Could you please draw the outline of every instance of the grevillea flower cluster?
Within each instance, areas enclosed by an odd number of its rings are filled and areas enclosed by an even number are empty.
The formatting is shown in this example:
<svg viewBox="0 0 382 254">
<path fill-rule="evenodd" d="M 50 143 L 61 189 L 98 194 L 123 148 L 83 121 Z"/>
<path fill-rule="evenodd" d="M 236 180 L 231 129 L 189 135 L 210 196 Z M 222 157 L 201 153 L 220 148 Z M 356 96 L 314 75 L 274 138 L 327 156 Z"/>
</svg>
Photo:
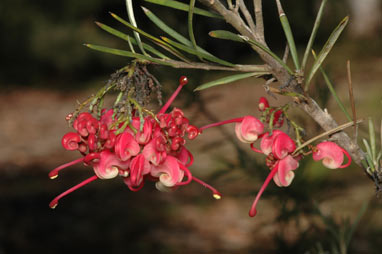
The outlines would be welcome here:
<svg viewBox="0 0 382 254">
<path fill-rule="evenodd" d="M 252 218 L 257 212 L 256 207 L 261 196 L 272 179 L 278 187 L 286 187 L 290 185 L 295 175 L 294 172 L 299 166 L 299 161 L 306 155 L 311 153 L 315 161 L 322 161 L 323 165 L 331 169 L 348 167 L 351 162 L 351 158 L 348 152 L 333 142 L 327 141 L 322 142 L 316 146 L 310 146 L 310 151 L 306 152 L 296 150 L 296 142 L 286 133 L 278 129 L 274 129 L 265 132 L 265 127 L 263 122 L 253 116 L 242 117 L 211 124 L 200 128 L 201 131 L 211 127 L 232 123 L 236 123 L 235 128 L 235 132 L 238 139 L 242 142 L 249 143 L 252 150 L 266 156 L 265 162 L 270 171 L 259 191 L 250 209 L 249 214 Z M 259 111 L 263 113 L 262 120 L 271 126 L 278 128 L 282 127 L 286 113 L 283 109 L 275 108 L 271 108 L 268 101 L 265 97 L 261 97 L 259 101 Z M 260 139 L 260 149 L 255 147 L 255 142 Z M 349 161 L 342 166 L 345 154 Z"/>
<path fill-rule="evenodd" d="M 72 125 L 75 131 L 65 134 L 62 139 L 62 144 L 65 149 L 71 151 L 79 151 L 82 157 L 58 167 L 50 172 L 50 178 L 56 178 L 60 170 L 79 163 L 83 163 L 93 169 L 94 175 L 59 195 L 51 201 L 50 207 L 56 207 L 60 199 L 77 189 L 97 179 L 111 179 L 120 176 L 131 191 L 138 191 L 143 187 L 146 181 L 154 181 L 157 189 L 161 191 L 169 191 L 179 186 L 189 184 L 192 180 L 199 183 L 212 191 L 214 198 L 221 199 L 221 194 L 213 187 L 192 175 L 189 169 L 193 162 L 193 157 L 190 151 L 185 147 L 186 139 L 193 140 L 206 129 L 213 127 L 231 123 L 235 123 L 235 132 L 238 139 L 242 142 L 250 144 L 252 150 L 265 156 L 265 163 L 270 171 L 254 200 L 249 213 L 252 218 L 257 212 L 256 207 L 262 194 L 272 180 L 278 187 L 288 187 L 292 182 L 295 175 L 294 171 L 299 167 L 299 161 L 305 156 L 312 154 L 315 161 L 322 161 L 323 165 L 331 169 L 348 167 L 352 161 L 347 151 L 331 141 L 323 141 L 316 146 L 296 147 L 301 144 L 300 128 L 287 117 L 287 107 L 270 107 L 266 98 L 261 97 L 259 101 L 259 110 L 262 115 L 260 119 L 249 115 L 219 122 L 210 124 L 199 128 L 191 124 L 181 109 L 175 108 L 169 113 L 166 112 L 184 85 L 188 82 L 186 77 L 182 76 L 177 89 L 156 115 L 150 111 L 143 117 L 142 108 L 137 107 L 133 108 L 129 118 L 121 121 L 116 116 L 116 112 L 112 109 L 103 109 L 99 117 L 95 117 L 91 113 L 83 112 L 76 117 Z M 296 134 L 296 140 L 292 139 L 288 134 L 280 130 L 285 120 L 294 127 Z M 344 155 L 348 158 L 348 162 L 343 165 Z M 254 147 L 259 139 L 259 148 Z M 269 131 L 265 131 L 266 123 L 269 127 Z M 69 115 L 67 121 L 74 116 Z"/>
<path fill-rule="evenodd" d="M 157 114 L 150 114 L 145 117 L 133 115 L 130 121 L 118 122 L 112 109 L 104 109 L 99 119 L 95 118 L 91 113 L 85 112 L 80 113 L 73 123 L 74 132 L 69 132 L 62 137 L 62 145 L 66 150 L 73 151 L 78 150 L 83 157 L 58 167 L 49 173 L 50 178 L 55 179 L 61 170 L 81 162 L 93 169 L 94 175 L 59 195 L 51 201 L 50 208 L 56 207 L 60 199 L 77 189 L 97 179 L 110 179 L 120 176 L 131 191 L 138 191 L 143 187 L 146 180 L 155 181 L 157 190 L 168 191 L 182 185 L 188 184 L 193 180 L 210 189 L 217 200 L 221 197 L 220 193 L 211 186 L 192 175 L 189 169 L 193 162 L 193 157 L 190 151 L 185 148 L 186 141 L 185 136 L 190 140 L 196 138 L 199 133 L 198 128 L 190 124 L 181 109 L 175 108 L 169 113 L 165 113 L 183 86 L 187 84 L 187 78 L 183 76 L 180 80 L 179 86 L 167 102 Z"/>
</svg>

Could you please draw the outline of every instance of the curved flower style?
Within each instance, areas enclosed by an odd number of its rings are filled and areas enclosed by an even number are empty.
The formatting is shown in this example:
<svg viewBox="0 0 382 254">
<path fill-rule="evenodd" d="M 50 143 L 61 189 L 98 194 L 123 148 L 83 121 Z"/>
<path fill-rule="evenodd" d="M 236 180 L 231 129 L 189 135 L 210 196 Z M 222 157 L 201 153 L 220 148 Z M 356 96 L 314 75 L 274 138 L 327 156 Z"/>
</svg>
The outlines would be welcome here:
<svg viewBox="0 0 382 254">
<path fill-rule="evenodd" d="M 62 139 L 62 144 L 66 150 L 79 150 L 83 157 L 58 167 L 49 173 L 51 179 L 56 178 L 60 170 L 81 162 L 93 168 L 95 175 L 78 184 L 54 198 L 50 204 L 51 209 L 56 207 L 60 199 L 81 187 L 97 179 L 110 179 L 120 176 L 131 191 L 138 191 L 143 187 L 145 179 L 154 180 L 158 190 L 167 191 L 194 181 L 211 190 L 214 198 L 219 199 L 221 195 L 217 190 L 192 175 L 188 168 L 193 162 L 193 156 L 185 147 L 186 141 L 183 136 L 187 135 L 190 140 L 196 138 L 199 134 L 199 129 L 191 125 L 181 109 L 174 108 L 170 113 L 165 113 L 183 86 L 187 84 L 187 77 L 181 77 L 178 88 L 156 115 L 150 114 L 144 118 L 135 116 L 135 109 L 131 122 L 120 123 L 115 117 L 112 109 L 105 109 L 101 111 L 101 115 L 98 121 L 92 114 L 86 112 L 80 113 L 73 123 L 73 128 L 78 132 L 68 132 Z M 119 128 L 124 125 L 126 127 L 121 133 Z M 66 117 L 70 120 L 73 115 Z"/>
<path fill-rule="evenodd" d="M 298 168 L 299 165 L 297 160 L 296 160 L 291 156 L 289 155 L 284 158 L 276 162 L 270 173 L 267 177 L 259 191 L 253 203 L 249 212 L 249 216 L 254 217 L 257 213 L 256 207 L 261 196 L 265 190 L 272 178 L 276 184 L 280 187 L 284 187 L 289 186 L 294 177 L 294 173 L 292 171 Z"/>
<path fill-rule="evenodd" d="M 313 150 L 313 159 L 316 161 L 322 160 L 323 165 L 326 167 L 331 169 L 342 168 L 348 167 L 351 163 L 351 158 L 348 152 L 341 147 L 336 144 L 336 143 L 328 141 L 326 141 L 321 143 L 316 146 L 316 149 Z M 347 163 L 343 165 L 342 164 L 344 160 L 344 153 L 348 159 Z"/>
</svg>

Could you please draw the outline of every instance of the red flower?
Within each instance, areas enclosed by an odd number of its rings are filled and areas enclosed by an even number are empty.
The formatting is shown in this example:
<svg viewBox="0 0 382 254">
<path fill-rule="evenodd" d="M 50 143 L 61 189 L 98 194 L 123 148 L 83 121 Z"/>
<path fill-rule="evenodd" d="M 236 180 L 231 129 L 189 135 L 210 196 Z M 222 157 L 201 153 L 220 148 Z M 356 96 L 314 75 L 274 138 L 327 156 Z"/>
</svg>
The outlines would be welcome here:
<svg viewBox="0 0 382 254">
<path fill-rule="evenodd" d="M 166 191 L 180 185 L 184 185 L 194 181 L 210 189 L 216 199 L 220 198 L 220 194 L 216 189 L 193 176 L 187 167 L 191 166 L 193 162 L 193 156 L 185 147 L 186 141 L 183 137 L 187 134 L 190 140 L 196 138 L 199 133 L 199 129 L 189 124 L 189 120 L 184 115 L 182 110 L 175 108 L 169 113 L 165 113 L 182 88 L 187 82 L 187 78 L 181 77 L 179 86 L 171 97 L 155 116 L 149 113 L 145 118 L 142 126 L 141 119 L 133 114 L 132 121 L 126 124 L 122 133 L 118 133 L 117 129 L 124 125 L 113 118 L 113 109 L 108 110 L 104 109 L 99 121 L 88 112 L 80 113 L 72 126 L 78 132 L 70 132 L 64 135 L 62 143 L 66 150 L 79 150 L 84 157 L 63 165 L 51 171 L 49 175 L 52 179 L 57 177 L 60 170 L 81 162 L 93 168 L 95 175 L 57 196 L 50 204 L 52 208 L 56 207 L 60 199 L 79 188 L 97 179 L 109 179 L 121 176 L 130 190 L 137 191 L 142 188 L 146 179 L 157 181 L 156 186 L 159 190 Z"/>
<path fill-rule="evenodd" d="M 331 169 L 348 167 L 351 163 L 351 158 L 348 152 L 339 146 L 335 143 L 333 142 L 327 141 L 321 143 L 317 145 L 315 149 L 313 149 L 313 158 L 315 161 L 322 160 L 323 165 Z M 344 160 L 344 154 L 347 156 L 348 160 L 347 164 L 342 165 L 342 164 Z"/>
</svg>

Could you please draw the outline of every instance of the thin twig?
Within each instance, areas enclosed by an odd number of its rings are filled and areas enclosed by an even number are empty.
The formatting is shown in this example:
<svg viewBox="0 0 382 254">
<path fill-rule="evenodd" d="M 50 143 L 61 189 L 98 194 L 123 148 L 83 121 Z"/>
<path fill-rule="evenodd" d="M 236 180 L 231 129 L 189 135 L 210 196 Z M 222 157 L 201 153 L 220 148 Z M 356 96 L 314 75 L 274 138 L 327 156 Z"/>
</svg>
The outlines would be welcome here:
<svg viewBox="0 0 382 254">
<path fill-rule="evenodd" d="M 343 130 L 353 125 L 356 125 L 364 121 L 361 119 L 354 122 L 349 122 L 332 129 L 316 136 L 303 143 L 303 144 L 296 148 L 294 153 L 300 150 L 306 146 L 317 140 L 326 136 L 330 136 L 330 135 Z"/>
<path fill-rule="evenodd" d="M 271 68 L 267 65 L 240 65 L 238 64 L 233 67 L 229 67 L 217 65 L 209 64 L 210 63 L 190 62 L 187 63 L 185 62 L 167 59 L 163 59 L 162 61 L 166 62 L 172 65 L 173 68 L 197 69 L 208 70 L 218 70 L 229 71 L 250 72 L 267 72 L 271 73 Z"/>
<path fill-rule="evenodd" d="M 256 25 L 256 33 L 258 37 L 259 41 L 263 42 L 263 43 L 265 42 L 264 35 L 264 26 L 263 22 L 262 5 L 262 0 L 254 0 L 254 6 Z"/>
<path fill-rule="evenodd" d="M 256 31 L 256 27 L 252 17 L 250 13 L 245 4 L 244 0 L 240 0 L 240 9 L 244 16 L 251 30 L 255 33 Z"/>
</svg>

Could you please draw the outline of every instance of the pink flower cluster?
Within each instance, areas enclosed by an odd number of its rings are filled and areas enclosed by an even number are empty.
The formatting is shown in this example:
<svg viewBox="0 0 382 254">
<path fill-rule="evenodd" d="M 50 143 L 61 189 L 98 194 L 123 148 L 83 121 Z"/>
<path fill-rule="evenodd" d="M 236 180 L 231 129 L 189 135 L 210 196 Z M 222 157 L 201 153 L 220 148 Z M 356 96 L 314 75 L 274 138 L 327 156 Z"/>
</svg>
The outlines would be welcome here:
<svg viewBox="0 0 382 254">
<path fill-rule="evenodd" d="M 141 119 L 135 115 L 122 132 L 118 131 L 127 123 L 117 123 L 113 115 L 113 110 L 103 110 L 99 121 L 90 114 L 86 112 L 79 114 L 72 125 L 76 131 L 65 134 L 62 139 L 62 144 L 65 149 L 70 151 L 77 150 L 81 153 L 83 157 L 63 165 L 53 170 L 49 173 L 50 178 L 54 179 L 62 169 L 81 162 L 93 168 L 95 175 L 89 178 L 58 196 L 50 202 L 50 207 L 54 208 L 60 199 L 80 187 L 97 179 L 110 179 L 120 176 L 131 191 L 138 191 L 143 187 L 146 179 L 156 182 L 157 189 L 161 191 L 168 191 L 178 186 L 188 184 L 193 180 L 212 190 L 214 198 L 220 199 L 220 193 L 215 189 L 192 175 L 188 168 L 193 162 L 193 156 L 185 147 L 185 135 L 191 140 L 198 136 L 200 130 L 191 124 L 180 109 L 174 108 L 169 114 L 165 112 L 187 81 L 186 77 L 182 77 L 178 88 L 161 110 L 154 116 L 149 115 Z"/>
<path fill-rule="evenodd" d="M 259 191 L 251 207 L 249 214 L 252 217 L 256 215 L 256 206 L 262 194 L 272 179 L 277 186 L 282 187 L 286 187 L 290 185 L 295 175 L 293 171 L 297 169 L 299 165 L 299 160 L 304 156 L 300 153 L 295 153 L 296 149 L 296 145 L 293 139 L 288 135 L 280 130 L 273 130 L 272 133 L 268 132 L 264 132 L 264 125 L 256 118 L 252 116 L 245 116 L 241 122 L 236 123 L 235 131 L 239 140 L 247 143 L 251 143 L 251 148 L 256 152 L 266 155 L 266 164 L 271 171 Z M 348 152 L 333 142 L 325 141 L 312 148 L 313 159 L 316 161 L 322 160 L 324 166 L 331 168 L 343 168 L 349 166 L 351 162 L 351 158 Z M 259 110 L 262 111 L 269 107 L 268 101 L 262 96 L 259 103 Z M 282 121 L 279 121 L 282 111 L 276 115 L 277 111 L 273 120 L 282 125 Z M 254 147 L 254 142 L 261 137 L 260 150 Z M 348 157 L 348 162 L 343 166 L 344 154 Z"/>
<path fill-rule="evenodd" d="M 200 132 L 208 128 L 222 125 L 230 123 L 236 123 L 235 128 L 235 132 L 238 139 L 245 143 L 249 143 L 253 151 L 266 155 L 266 164 L 271 171 L 265 180 L 256 197 L 248 214 L 252 217 L 256 215 L 256 207 L 261 196 L 272 179 L 277 186 L 282 187 L 286 187 L 290 185 L 295 176 L 294 171 L 299 167 L 299 162 L 302 158 L 303 154 L 296 151 L 296 145 L 294 140 L 287 134 L 280 130 L 276 129 L 271 132 L 264 132 L 265 126 L 260 120 L 252 116 L 243 116 L 245 117 L 236 118 L 216 123 L 210 124 L 200 128 Z M 322 159 L 324 167 L 333 168 L 343 168 L 349 166 L 351 162 L 351 158 L 345 149 L 330 141 L 325 141 L 312 148 L 313 159 L 317 161 Z M 275 109 L 269 107 L 268 101 L 262 96 L 259 102 L 259 110 L 265 114 L 265 122 L 269 123 L 271 118 L 270 116 Z M 283 110 L 274 111 L 273 122 L 273 127 L 281 127 L 284 121 Z M 255 148 L 254 143 L 257 139 L 261 139 L 260 144 L 260 149 Z M 342 165 L 344 158 L 344 153 L 348 159 L 348 163 Z"/>
</svg>

